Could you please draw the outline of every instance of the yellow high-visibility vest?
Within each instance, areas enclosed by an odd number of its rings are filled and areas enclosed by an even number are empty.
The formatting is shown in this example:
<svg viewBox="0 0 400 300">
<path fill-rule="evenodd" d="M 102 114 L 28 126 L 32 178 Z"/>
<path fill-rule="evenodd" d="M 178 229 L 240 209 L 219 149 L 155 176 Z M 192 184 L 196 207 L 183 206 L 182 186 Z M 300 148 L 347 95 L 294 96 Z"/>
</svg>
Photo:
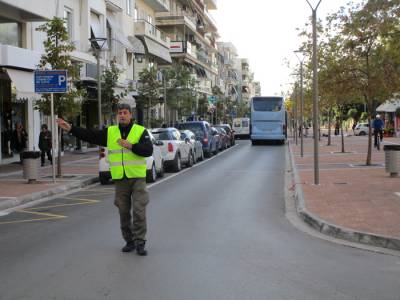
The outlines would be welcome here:
<svg viewBox="0 0 400 300">
<path fill-rule="evenodd" d="M 113 179 L 122 179 L 125 173 L 127 178 L 146 178 L 146 161 L 145 157 L 139 156 L 133 153 L 132 150 L 127 149 L 119 145 L 117 141 L 121 138 L 121 133 L 119 127 L 115 125 L 108 127 L 107 141 L 108 155 L 112 180 Z M 138 143 L 145 129 L 145 128 L 139 125 L 133 125 L 127 138 L 128 141 L 132 144 Z"/>
</svg>

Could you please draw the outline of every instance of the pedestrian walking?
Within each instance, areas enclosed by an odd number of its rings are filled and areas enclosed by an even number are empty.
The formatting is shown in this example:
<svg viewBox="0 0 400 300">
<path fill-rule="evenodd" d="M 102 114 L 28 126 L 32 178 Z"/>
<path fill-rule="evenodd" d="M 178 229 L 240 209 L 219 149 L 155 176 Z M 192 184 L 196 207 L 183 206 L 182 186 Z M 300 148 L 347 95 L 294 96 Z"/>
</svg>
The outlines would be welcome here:
<svg viewBox="0 0 400 300">
<path fill-rule="evenodd" d="M 149 134 L 145 128 L 133 122 L 131 107 L 127 104 L 118 104 L 118 125 L 110 126 L 101 130 L 79 128 L 69 124 L 62 119 L 57 119 L 58 125 L 64 130 L 70 133 L 79 139 L 108 148 L 108 156 L 110 163 L 111 176 L 115 184 L 115 199 L 114 204 L 119 208 L 120 222 L 120 226 L 126 245 L 122 248 L 122 252 L 127 252 L 136 251 L 137 255 L 144 256 L 148 254 L 145 248 L 147 228 L 146 207 L 149 201 L 149 197 L 146 185 L 146 162 L 145 158 L 151 156 L 153 152 L 153 146 Z"/>
<path fill-rule="evenodd" d="M 45 164 L 45 157 L 47 154 L 47 157 L 50 162 L 51 165 L 52 163 L 52 152 L 51 154 L 52 146 L 52 136 L 51 131 L 48 130 L 48 126 L 44 123 L 41 127 L 41 132 L 39 136 L 39 145 L 38 145 L 41 152 L 41 166 L 43 167 Z"/>
<path fill-rule="evenodd" d="M 27 142 L 28 136 L 23 126 L 19 121 L 15 125 L 15 129 L 12 134 L 11 141 L 11 147 L 13 152 L 21 154 L 20 155 L 20 159 L 22 163 L 21 153 L 27 148 Z"/>
<path fill-rule="evenodd" d="M 340 131 L 340 123 L 338 119 L 337 118 L 335 125 L 334 135 L 336 136 L 339 135 Z"/>
</svg>

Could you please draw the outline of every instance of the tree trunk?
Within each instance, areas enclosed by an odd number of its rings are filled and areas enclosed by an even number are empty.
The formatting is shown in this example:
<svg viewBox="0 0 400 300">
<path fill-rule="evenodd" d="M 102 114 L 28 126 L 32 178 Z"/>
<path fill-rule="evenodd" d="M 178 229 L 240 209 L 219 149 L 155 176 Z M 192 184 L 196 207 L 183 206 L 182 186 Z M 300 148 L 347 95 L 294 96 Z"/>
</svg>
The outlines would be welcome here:
<svg viewBox="0 0 400 300">
<path fill-rule="evenodd" d="M 341 152 L 344 153 L 345 153 L 344 142 L 343 124 L 343 120 L 341 116 L 340 118 L 340 122 L 341 132 Z"/>
<path fill-rule="evenodd" d="M 327 146 L 330 146 L 331 144 L 331 124 L 332 126 L 331 121 L 332 123 L 331 116 L 331 107 L 328 112 L 328 141 Z"/>
<path fill-rule="evenodd" d="M 368 132 L 368 148 L 366 164 L 368 166 L 372 165 L 371 164 L 372 150 L 372 136 L 371 119 L 371 114 L 368 114 L 369 134 Z"/>
</svg>

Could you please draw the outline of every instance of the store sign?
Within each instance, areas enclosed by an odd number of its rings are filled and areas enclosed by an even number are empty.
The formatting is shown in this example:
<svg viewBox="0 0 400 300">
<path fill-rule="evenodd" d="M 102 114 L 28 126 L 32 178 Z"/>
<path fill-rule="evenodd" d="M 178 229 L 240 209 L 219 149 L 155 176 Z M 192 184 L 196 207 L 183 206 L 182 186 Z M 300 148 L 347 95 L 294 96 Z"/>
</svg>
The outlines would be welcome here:
<svg viewBox="0 0 400 300">
<path fill-rule="evenodd" d="M 67 70 L 48 70 L 44 71 L 36 70 L 34 76 L 35 89 L 35 93 L 67 93 Z"/>
<path fill-rule="evenodd" d="M 173 41 L 171 42 L 170 43 L 170 53 L 182 53 L 184 52 L 183 43 L 182 41 Z"/>
</svg>

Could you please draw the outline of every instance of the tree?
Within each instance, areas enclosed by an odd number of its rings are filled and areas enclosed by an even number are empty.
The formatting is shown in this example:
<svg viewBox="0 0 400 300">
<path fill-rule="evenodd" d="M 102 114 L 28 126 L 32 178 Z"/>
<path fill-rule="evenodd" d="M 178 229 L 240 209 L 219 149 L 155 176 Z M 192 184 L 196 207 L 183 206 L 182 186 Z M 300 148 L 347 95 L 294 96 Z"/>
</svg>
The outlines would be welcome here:
<svg viewBox="0 0 400 300">
<path fill-rule="evenodd" d="M 369 112 L 368 119 L 370 124 L 376 105 L 392 96 L 393 93 L 398 91 L 400 84 L 400 62 L 398 48 L 400 43 L 398 37 L 400 33 L 398 20 L 400 15 L 400 5 L 399 1 L 382 0 L 370 0 L 360 6 L 352 6 L 346 11 L 343 9 L 334 16 L 338 22 L 337 29 L 344 42 L 343 50 L 340 54 L 346 61 L 346 69 L 347 77 L 354 88 L 355 92 L 362 96 L 367 106 Z M 371 164 L 372 138 L 372 131 L 369 131 L 368 142 L 368 149 L 366 162 L 367 166 Z"/>
<path fill-rule="evenodd" d="M 121 99 L 127 95 L 128 91 L 126 90 L 120 93 L 115 93 L 115 88 L 117 87 L 118 79 L 122 71 L 117 67 L 115 60 L 110 60 L 110 66 L 103 71 L 101 78 L 103 82 L 102 87 L 102 110 L 103 112 L 112 114 L 115 110 L 115 106 Z"/>
<path fill-rule="evenodd" d="M 139 82 L 140 84 L 138 90 L 138 98 L 137 104 L 139 108 L 146 110 L 146 122 L 145 126 L 150 126 L 150 120 L 151 108 L 158 103 L 160 103 L 160 96 L 159 91 L 162 85 L 160 81 L 157 78 L 157 70 L 155 67 L 151 67 L 140 72 L 139 77 Z"/>
<path fill-rule="evenodd" d="M 75 46 L 70 42 L 64 19 L 55 17 L 37 28 L 37 31 L 44 32 L 47 36 L 44 45 L 45 52 L 41 57 L 39 65 L 39 69 L 67 70 L 68 74 L 68 93 L 54 94 L 54 110 L 56 115 L 69 119 L 77 116 L 81 109 L 81 102 L 85 94 L 85 91 L 76 87 L 75 83 L 79 80 L 80 74 L 80 64 L 73 62 L 70 53 L 75 50 Z M 50 94 L 43 94 L 42 99 L 36 103 L 36 108 L 47 115 L 51 114 Z M 62 130 L 59 129 L 58 153 L 57 166 L 57 177 L 62 177 L 61 166 L 61 144 Z"/>
<path fill-rule="evenodd" d="M 168 83 L 167 96 L 168 102 L 168 106 L 173 109 L 178 111 L 178 119 L 184 115 L 191 115 L 193 111 L 198 110 L 199 106 L 198 101 L 196 90 L 197 84 L 189 68 L 185 65 L 181 63 L 174 63 L 168 71 L 166 75 Z"/>
</svg>

